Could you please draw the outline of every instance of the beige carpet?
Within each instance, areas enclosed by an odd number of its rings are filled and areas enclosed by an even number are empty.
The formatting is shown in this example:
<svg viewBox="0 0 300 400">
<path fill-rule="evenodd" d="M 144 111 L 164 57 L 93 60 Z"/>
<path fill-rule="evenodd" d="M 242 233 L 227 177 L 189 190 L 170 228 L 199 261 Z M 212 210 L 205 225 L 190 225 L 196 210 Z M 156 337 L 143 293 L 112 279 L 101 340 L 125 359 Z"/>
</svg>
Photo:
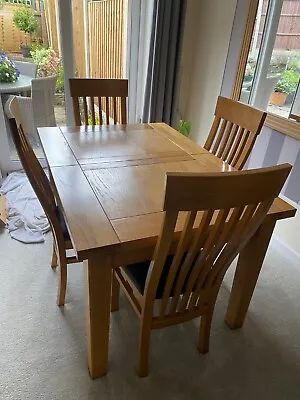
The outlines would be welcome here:
<svg viewBox="0 0 300 400">
<path fill-rule="evenodd" d="M 110 399 L 146 400 L 211 399 L 300 399 L 300 267 L 282 256 L 274 247 L 269 252 L 244 327 L 238 331 L 230 331 L 223 322 L 232 278 L 230 270 L 220 293 L 213 323 L 210 352 L 204 356 L 198 353 L 195 345 L 198 333 L 198 321 L 154 332 L 152 338 L 150 365 L 149 378 L 139 379 L 135 372 L 138 330 L 137 318 L 126 300 L 122 298 L 120 311 L 111 317 L 109 372 L 105 378 L 91 381 L 87 372 L 84 332 L 83 276 L 82 265 L 74 265 L 70 267 L 67 303 L 64 309 L 60 309 L 55 305 L 56 289 L 56 273 L 49 267 L 51 251 L 51 235 L 47 236 L 46 244 L 25 245 L 12 240 L 5 232 L 0 234 L 0 399 L 48 399 L 81 400 Z"/>
</svg>

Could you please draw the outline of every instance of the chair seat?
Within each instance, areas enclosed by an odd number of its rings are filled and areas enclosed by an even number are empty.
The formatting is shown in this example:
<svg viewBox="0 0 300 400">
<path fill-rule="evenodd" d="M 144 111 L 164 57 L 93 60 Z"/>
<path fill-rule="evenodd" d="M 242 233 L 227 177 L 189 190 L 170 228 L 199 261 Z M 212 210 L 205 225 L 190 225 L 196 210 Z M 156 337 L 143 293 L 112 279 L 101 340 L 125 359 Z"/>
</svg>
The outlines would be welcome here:
<svg viewBox="0 0 300 400">
<path fill-rule="evenodd" d="M 70 239 L 70 237 L 65 220 L 63 215 L 59 207 L 57 206 L 56 205 L 55 213 L 59 221 L 60 225 L 63 235 L 63 237 L 65 241 L 69 241 Z"/>
<path fill-rule="evenodd" d="M 151 260 L 140 263 L 133 264 L 123 267 L 123 269 L 130 279 L 134 284 L 140 293 L 143 295 L 147 276 L 151 261 Z M 161 276 L 157 289 L 156 295 L 156 299 L 161 299 L 163 296 L 164 289 L 168 275 L 169 270 L 171 266 L 173 260 L 173 256 L 171 255 L 167 257 Z M 193 269 L 197 258 L 198 254 L 192 264 L 185 280 L 185 284 L 183 285 L 181 293 L 184 293 L 186 284 Z M 179 266 L 178 271 L 170 294 L 171 298 L 173 295 L 179 274 L 180 268 Z M 181 262 L 181 266 L 182 265 L 187 254 L 186 252 Z"/>
</svg>

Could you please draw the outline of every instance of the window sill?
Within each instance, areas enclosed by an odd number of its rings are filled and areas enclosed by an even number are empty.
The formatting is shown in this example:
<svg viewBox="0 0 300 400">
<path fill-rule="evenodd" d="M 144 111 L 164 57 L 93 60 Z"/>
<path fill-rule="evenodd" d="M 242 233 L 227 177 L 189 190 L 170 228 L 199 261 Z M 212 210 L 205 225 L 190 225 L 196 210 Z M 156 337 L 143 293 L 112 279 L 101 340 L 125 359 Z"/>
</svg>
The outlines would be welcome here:
<svg viewBox="0 0 300 400">
<path fill-rule="evenodd" d="M 271 113 L 268 113 L 265 123 L 265 126 L 269 127 L 283 134 L 285 134 L 294 138 L 298 140 L 300 140 L 300 123 Z"/>
</svg>

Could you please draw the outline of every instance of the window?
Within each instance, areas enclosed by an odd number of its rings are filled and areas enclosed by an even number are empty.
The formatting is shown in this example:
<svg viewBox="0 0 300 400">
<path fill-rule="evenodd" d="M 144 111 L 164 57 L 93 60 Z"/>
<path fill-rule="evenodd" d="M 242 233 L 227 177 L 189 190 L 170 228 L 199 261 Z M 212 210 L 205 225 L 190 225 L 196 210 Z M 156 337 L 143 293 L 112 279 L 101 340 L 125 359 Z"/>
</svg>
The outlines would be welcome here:
<svg viewBox="0 0 300 400">
<path fill-rule="evenodd" d="M 294 121 L 300 121 L 300 86 L 299 82 L 300 78 L 300 0 L 259 0 L 257 10 L 248 56 L 244 72 L 243 80 L 240 95 L 240 101 L 268 111 L 268 112 L 281 117 L 290 118 Z"/>
</svg>

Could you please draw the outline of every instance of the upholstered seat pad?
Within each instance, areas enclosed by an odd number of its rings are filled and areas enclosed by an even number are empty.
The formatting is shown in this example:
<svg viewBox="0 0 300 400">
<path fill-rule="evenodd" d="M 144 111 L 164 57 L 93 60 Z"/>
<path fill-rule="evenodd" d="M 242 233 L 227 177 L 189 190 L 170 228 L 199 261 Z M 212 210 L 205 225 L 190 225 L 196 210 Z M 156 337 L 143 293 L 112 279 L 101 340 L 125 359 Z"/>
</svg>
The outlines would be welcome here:
<svg viewBox="0 0 300 400">
<path fill-rule="evenodd" d="M 145 261 L 147 262 L 138 263 L 130 265 L 123 267 L 123 269 L 130 279 L 134 284 L 140 293 L 143 295 L 147 276 L 151 261 Z M 173 260 L 173 256 L 168 256 L 165 263 L 158 286 L 156 294 L 156 299 L 161 299 L 163 295 L 164 289 L 170 268 Z M 179 267 L 170 295 L 172 297 L 180 270 Z M 187 281 L 195 264 L 195 260 L 191 266 L 185 282 Z M 186 252 L 181 264 L 182 265 L 187 253 Z M 185 285 L 183 285 L 182 294 L 185 289 Z"/>
<path fill-rule="evenodd" d="M 55 211 L 55 212 L 60 224 L 60 225 L 63 235 L 65 241 L 69 241 L 70 239 L 69 233 L 67 227 L 64 217 L 59 207 L 57 205 Z"/>
</svg>

